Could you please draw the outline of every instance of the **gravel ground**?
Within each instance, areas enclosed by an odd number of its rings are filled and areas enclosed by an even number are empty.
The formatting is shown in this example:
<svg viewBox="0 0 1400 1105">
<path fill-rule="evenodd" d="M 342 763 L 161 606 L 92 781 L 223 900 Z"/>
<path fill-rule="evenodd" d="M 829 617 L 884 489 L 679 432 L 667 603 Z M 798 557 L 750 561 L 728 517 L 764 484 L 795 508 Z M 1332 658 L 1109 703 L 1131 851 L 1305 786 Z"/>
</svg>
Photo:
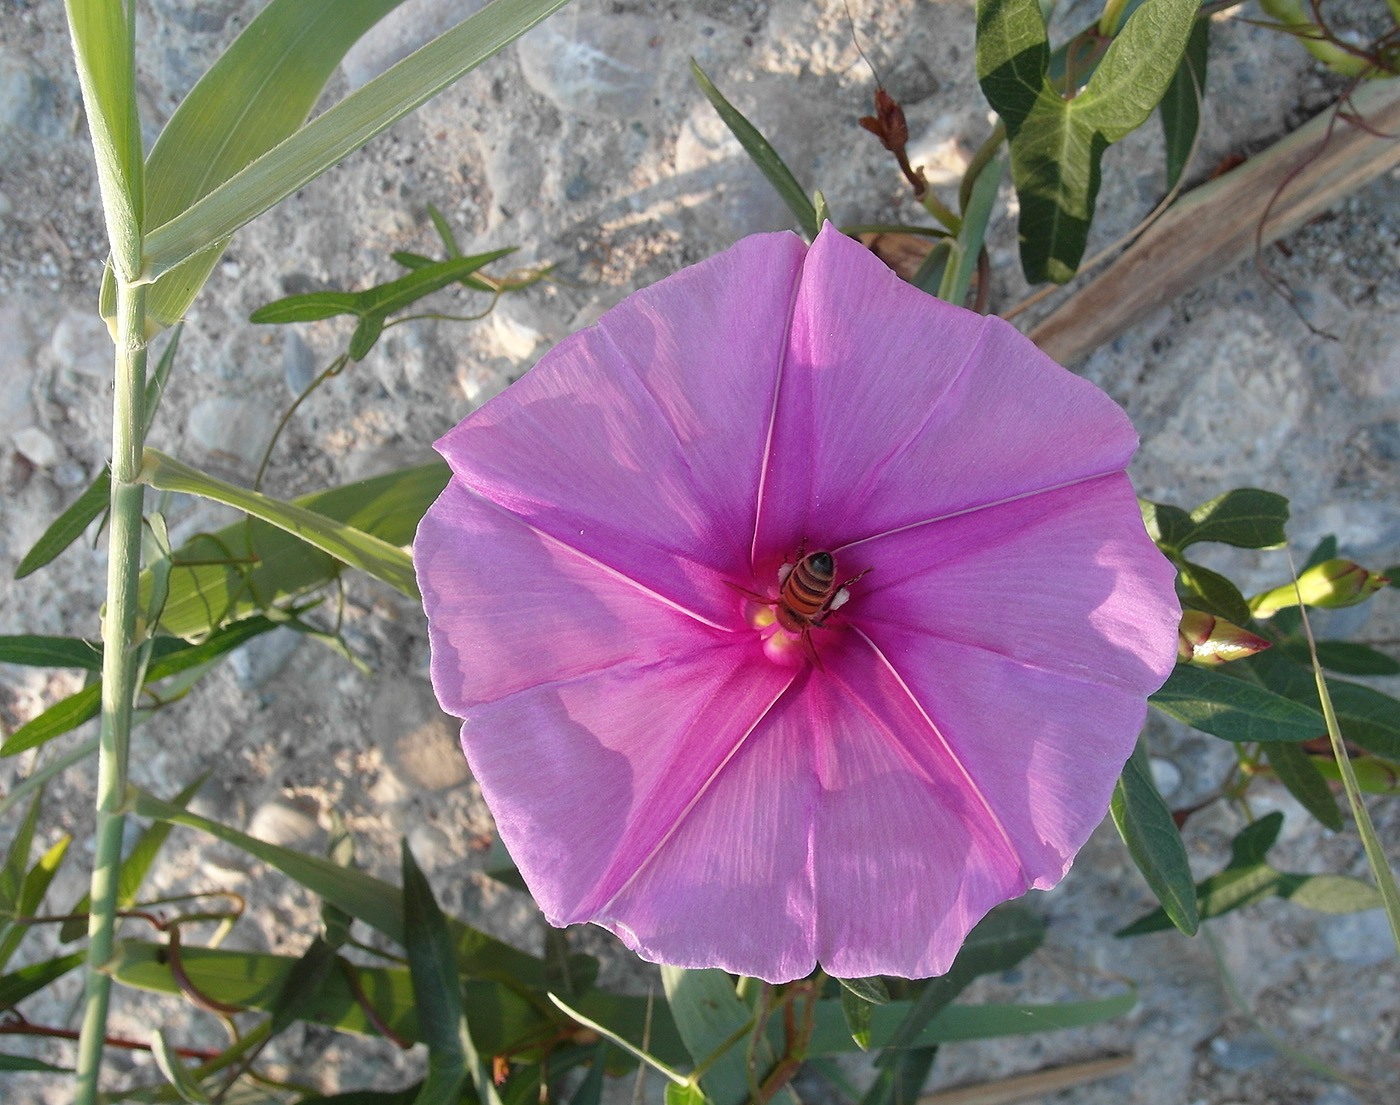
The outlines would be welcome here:
<svg viewBox="0 0 1400 1105">
<path fill-rule="evenodd" d="M 466 252 L 518 245 L 513 265 L 555 265 L 557 279 L 504 299 L 483 322 L 418 321 L 392 329 L 371 356 L 319 390 L 294 416 L 275 453 L 266 489 L 289 496 L 417 461 L 437 435 L 520 375 L 554 343 L 636 289 L 756 231 L 788 226 L 785 211 L 690 81 L 689 56 L 772 138 L 805 186 L 822 188 L 840 222 L 912 221 L 918 213 L 878 143 L 856 127 L 876 88 L 842 3 L 823 0 L 579 1 L 239 234 L 193 309 L 151 443 L 225 478 L 249 482 L 271 426 L 301 388 L 343 348 L 349 330 L 338 320 L 274 329 L 246 322 L 257 306 L 294 291 L 364 287 L 397 274 L 391 251 L 438 252 L 427 205 L 442 209 Z M 1127 407 L 1144 439 L 1133 473 L 1144 495 L 1189 506 L 1235 486 L 1263 486 L 1291 497 L 1297 547 L 1336 532 L 1347 552 L 1377 567 L 1400 561 L 1400 178 L 1391 173 L 1265 254 L 1301 308 L 1275 295 L 1252 262 L 1218 274 L 1090 357 L 1081 369 Z M 948 1085 L 1127 1051 L 1138 1058 L 1133 1072 L 1046 1098 L 1062 1103 L 1376 1105 L 1400 1097 L 1400 979 L 1377 914 L 1333 918 L 1272 900 L 1211 924 L 1212 942 L 1166 934 L 1125 943 L 1111 933 L 1146 908 L 1150 897 L 1110 826 L 1099 830 L 1062 886 L 1031 901 L 1051 922 L 1047 947 L 1012 975 L 978 984 L 975 998 L 1065 999 L 1118 976 L 1134 980 L 1142 999 L 1130 1016 L 1090 1030 L 944 1048 L 932 1084 Z M 137 784 L 165 795 L 212 769 L 196 809 L 273 841 L 318 850 L 335 813 L 354 831 L 362 864 L 395 878 L 399 836 L 406 834 L 445 907 L 516 943 L 538 947 L 541 927 L 528 901 L 482 876 L 492 825 L 429 689 L 422 613 L 386 589 L 357 578 L 346 588 L 343 635 L 370 674 L 290 632 L 261 639 L 136 733 L 132 774 Z M 107 450 L 110 343 L 93 310 L 105 235 L 60 4 L 6 0 L 0 27 L 0 579 L 101 466 Z M 851 0 L 860 45 L 909 115 L 912 155 L 940 186 L 954 180 L 989 128 L 974 76 L 971 3 Z M 1225 156 L 1255 152 L 1334 100 L 1339 86 L 1291 41 L 1230 17 L 1216 22 L 1204 132 L 1190 176 L 1202 180 Z M 155 892 L 219 887 L 249 895 L 252 906 L 228 944 L 300 952 L 315 927 L 317 903 L 235 851 L 177 832 L 151 879 Z M 261 7 L 257 0 L 143 0 L 138 52 L 143 116 L 151 139 L 201 71 Z M 105 556 L 87 542 L 45 572 L 0 590 L 0 632 L 96 634 Z M 325 1085 L 402 1085 L 422 1056 L 313 1029 L 294 1029 L 273 1056 L 285 1069 Z M 1093 249 L 1128 231 L 1162 196 L 1160 132 L 1152 122 L 1109 152 Z M 329 92 L 344 94 L 479 3 L 409 0 L 347 57 Z M 48 904 L 64 909 L 83 893 L 90 856 L 92 764 L 73 769 L 49 787 L 40 837 L 77 840 Z M 1280 791 L 1258 787 L 1254 809 L 1288 815 L 1276 861 L 1287 870 L 1364 873 L 1356 836 L 1321 831 Z M 1177 805 L 1207 793 L 1230 766 L 1227 749 L 1155 719 L 1148 739 Z M 113 1031 L 140 1038 L 159 1022 L 181 1040 L 218 1042 L 216 1021 L 186 1007 L 124 993 L 114 1006 Z M 73 673 L 0 666 L 0 714 L 8 731 L 80 685 Z M 1216 805 L 1192 820 L 1187 843 L 1201 875 L 1220 867 L 1243 815 Z M 993 309 L 1006 310 L 1026 293 L 1016 268 L 1014 219 L 1001 204 L 992 232 Z M 1339 615 L 1329 628 L 1396 647 L 1395 601 Z M 579 932 L 580 947 L 606 954 L 605 983 L 644 990 L 652 977 L 599 932 Z M 69 977 L 24 1008 L 34 1021 L 72 1024 L 79 980 Z M 225 523 L 219 510 L 177 497 L 168 514 L 175 539 Z M 1275 583 L 1286 569 L 1278 553 L 1223 559 L 1248 587 Z M 63 1083 L 14 1078 L 15 1100 L 66 1101 Z M 1377 827 L 1400 860 L 1400 812 L 1376 802 Z M 449 291 L 433 302 L 443 314 L 470 314 L 486 304 Z M 143 1057 L 114 1054 L 112 1078 L 151 1076 Z M 28 754 L 0 764 L 0 793 L 34 767 Z M 1056 18 L 1070 28 L 1094 18 L 1093 4 L 1072 4 Z M 1319 1059 L 1345 1080 L 1325 1080 L 1292 1054 Z M 49 1043 L 34 1053 L 71 1062 L 69 1048 Z M 32 940 L 35 956 L 58 946 L 47 933 Z"/>
</svg>

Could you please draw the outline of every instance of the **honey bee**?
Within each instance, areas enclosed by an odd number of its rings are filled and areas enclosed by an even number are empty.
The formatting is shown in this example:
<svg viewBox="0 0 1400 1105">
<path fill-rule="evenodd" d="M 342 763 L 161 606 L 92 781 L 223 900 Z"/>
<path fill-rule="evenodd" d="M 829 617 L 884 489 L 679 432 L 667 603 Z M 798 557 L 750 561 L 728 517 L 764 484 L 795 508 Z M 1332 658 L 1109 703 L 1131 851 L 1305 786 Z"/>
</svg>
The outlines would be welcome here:
<svg viewBox="0 0 1400 1105">
<path fill-rule="evenodd" d="M 849 586 L 867 574 L 869 569 L 838 583 L 835 554 L 824 550 L 806 553 L 804 541 L 794 562 L 783 564 L 778 573 L 779 592 L 775 598 L 767 598 L 748 592 L 744 592 L 763 604 L 773 607 L 776 620 L 784 630 L 800 636 L 801 647 L 805 655 L 820 669 L 821 664 L 810 638 L 811 630 L 823 626 L 830 614 L 844 605 L 850 598 Z"/>
</svg>

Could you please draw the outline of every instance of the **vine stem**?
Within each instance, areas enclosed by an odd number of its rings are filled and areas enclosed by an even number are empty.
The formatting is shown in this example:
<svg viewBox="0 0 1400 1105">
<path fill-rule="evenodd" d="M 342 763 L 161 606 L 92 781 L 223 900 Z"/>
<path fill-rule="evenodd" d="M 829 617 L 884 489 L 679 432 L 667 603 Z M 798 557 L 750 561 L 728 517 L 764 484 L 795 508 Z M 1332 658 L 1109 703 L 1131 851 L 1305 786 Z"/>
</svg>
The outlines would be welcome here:
<svg viewBox="0 0 1400 1105">
<path fill-rule="evenodd" d="M 128 750 L 138 666 L 137 614 L 144 485 L 135 482 L 140 472 L 143 442 L 146 357 L 146 287 L 118 280 L 111 476 L 110 529 L 106 601 L 103 619 L 102 717 L 99 738 L 94 867 L 92 871 L 87 980 L 78 1051 L 75 1103 L 90 1105 L 96 1100 L 112 979 L 103 971 L 113 952 L 127 782 Z"/>
</svg>

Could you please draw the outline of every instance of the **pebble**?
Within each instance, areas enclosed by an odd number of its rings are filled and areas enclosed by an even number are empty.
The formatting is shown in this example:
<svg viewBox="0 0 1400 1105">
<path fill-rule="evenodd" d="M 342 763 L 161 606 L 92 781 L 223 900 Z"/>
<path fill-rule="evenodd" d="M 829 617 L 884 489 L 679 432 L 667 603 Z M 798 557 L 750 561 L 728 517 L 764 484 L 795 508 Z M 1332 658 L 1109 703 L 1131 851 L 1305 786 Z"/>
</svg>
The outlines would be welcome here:
<svg viewBox="0 0 1400 1105">
<path fill-rule="evenodd" d="M 290 847 L 296 847 L 303 851 L 318 851 L 308 846 L 322 834 L 315 818 L 305 810 L 279 800 L 271 800 L 260 805 L 252 814 L 247 830 L 250 835 L 269 843 Z"/>
<path fill-rule="evenodd" d="M 290 392 L 295 396 L 301 395 L 314 381 L 319 372 L 314 354 L 311 350 L 291 328 L 284 329 L 283 352 L 284 379 Z"/>
<path fill-rule="evenodd" d="M 247 401 L 225 397 L 215 397 L 202 400 L 191 409 L 187 423 L 188 432 L 196 445 L 207 453 L 216 454 L 251 466 L 261 458 L 273 426 L 273 420 L 262 407 Z"/>
<path fill-rule="evenodd" d="M 1183 778 L 1181 770 L 1171 761 L 1160 757 L 1151 757 L 1149 761 L 1153 782 L 1163 798 L 1168 798 L 1177 791 L 1181 784 Z"/>
<path fill-rule="evenodd" d="M 280 627 L 252 639 L 231 652 L 229 660 L 235 679 L 241 688 L 251 691 L 261 688 L 279 674 L 305 639 L 301 633 L 286 627 Z"/>
<path fill-rule="evenodd" d="M 407 785 L 421 790 L 440 791 L 465 783 L 471 775 L 457 741 L 458 722 L 441 712 L 430 686 L 419 680 L 402 677 L 396 680 L 385 679 L 380 686 L 368 711 L 371 742 L 381 750 L 387 767 Z"/>
<path fill-rule="evenodd" d="M 30 395 L 32 341 L 27 322 L 22 311 L 13 304 L 0 305 L 0 441 L 6 441 L 25 427 L 33 423 L 35 414 Z"/>
<path fill-rule="evenodd" d="M 50 348 L 60 367 L 83 376 L 101 379 L 111 375 L 114 357 L 112 338 L 103 320 L 91 312 L 68 311 L 60 319 L 53 331 L 50 341 Z"/>
<path fill-rule="evenodd" d="M 61 447 L 43 430 L 36 426 L 27 426 L 13 435 L 13 443 L 17 451 L 35 467 L 48 470 L 55 467 L 62 457 Z"/>
<path fill-rule="evenodd" d="M 593 119 L 639 119 L 653 112 L 653 91 L 664 54 L 655 44 L 660 37 L 659 25 L 644 16 L 624 14 L 614 15 L 569 8 L 523 36 L 516 47 L 524 78 L 533 88 L 562 111 Z"/>
<path fill-rule="evenodd" d="M 1329 954 L 1341 962 L 1359 966 L 1376 966 L 1394 958 L 1395 949 L 1384 909 L 1377 908 L 1356 913 L 1323 918 L 1319 925 L 1323 944 Z"/>
<path fill-rule="evenodd" d="M 0 134 L 19 131 L 41 133 L 45 131 L 51 115 L 55 94 L 52 82 L 34 70 L 27 60 L 8 50 L 0 50 Z"/>
<path fill-rule="evenodd" d="M 1257 1031 L 1247 1031 L 1233 1038 L 1217 1036 L 1210 1041 L 1210 1052 L 1215 1064 L 1223 1069 L 1238 1072 L 1251 1070 L 1276 1060 L 1277 1053 L 1267 1038 Z"/>
</svg>

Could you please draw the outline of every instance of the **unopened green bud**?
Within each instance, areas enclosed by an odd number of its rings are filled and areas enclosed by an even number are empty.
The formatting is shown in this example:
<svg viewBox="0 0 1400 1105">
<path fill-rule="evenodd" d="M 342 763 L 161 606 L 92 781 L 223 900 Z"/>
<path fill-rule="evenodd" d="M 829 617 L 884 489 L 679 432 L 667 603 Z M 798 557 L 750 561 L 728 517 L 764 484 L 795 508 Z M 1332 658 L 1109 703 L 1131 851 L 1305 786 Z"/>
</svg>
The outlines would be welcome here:
<svg viewBox="0 0 1400 1105">
<path fill-rule="evenodd" d="M 1188 609 L 1183 612 L 1179 629 L 1178 646 L 1178 661 L 1210 665 L 1216 665 L 1252 655 L 1270 647 L 1270 642 L 1226 620 L 1201 611 Z"/>
<path fill-rule="evenodd" d="M 1298 576 L 1296 592 L 1293 584 L 1287 584 L 1255 597 L 1249 605 L 1254 616 L 1266 619 L 1284 608 L 1297 605 L 1301 594 L 1303 604 L 1323 608 L 1336 608 L 1359 604 L 1390 582 L 1388 578 L 1347 559 L 1334 558 L 1313 566 Z"/>
</svg>

